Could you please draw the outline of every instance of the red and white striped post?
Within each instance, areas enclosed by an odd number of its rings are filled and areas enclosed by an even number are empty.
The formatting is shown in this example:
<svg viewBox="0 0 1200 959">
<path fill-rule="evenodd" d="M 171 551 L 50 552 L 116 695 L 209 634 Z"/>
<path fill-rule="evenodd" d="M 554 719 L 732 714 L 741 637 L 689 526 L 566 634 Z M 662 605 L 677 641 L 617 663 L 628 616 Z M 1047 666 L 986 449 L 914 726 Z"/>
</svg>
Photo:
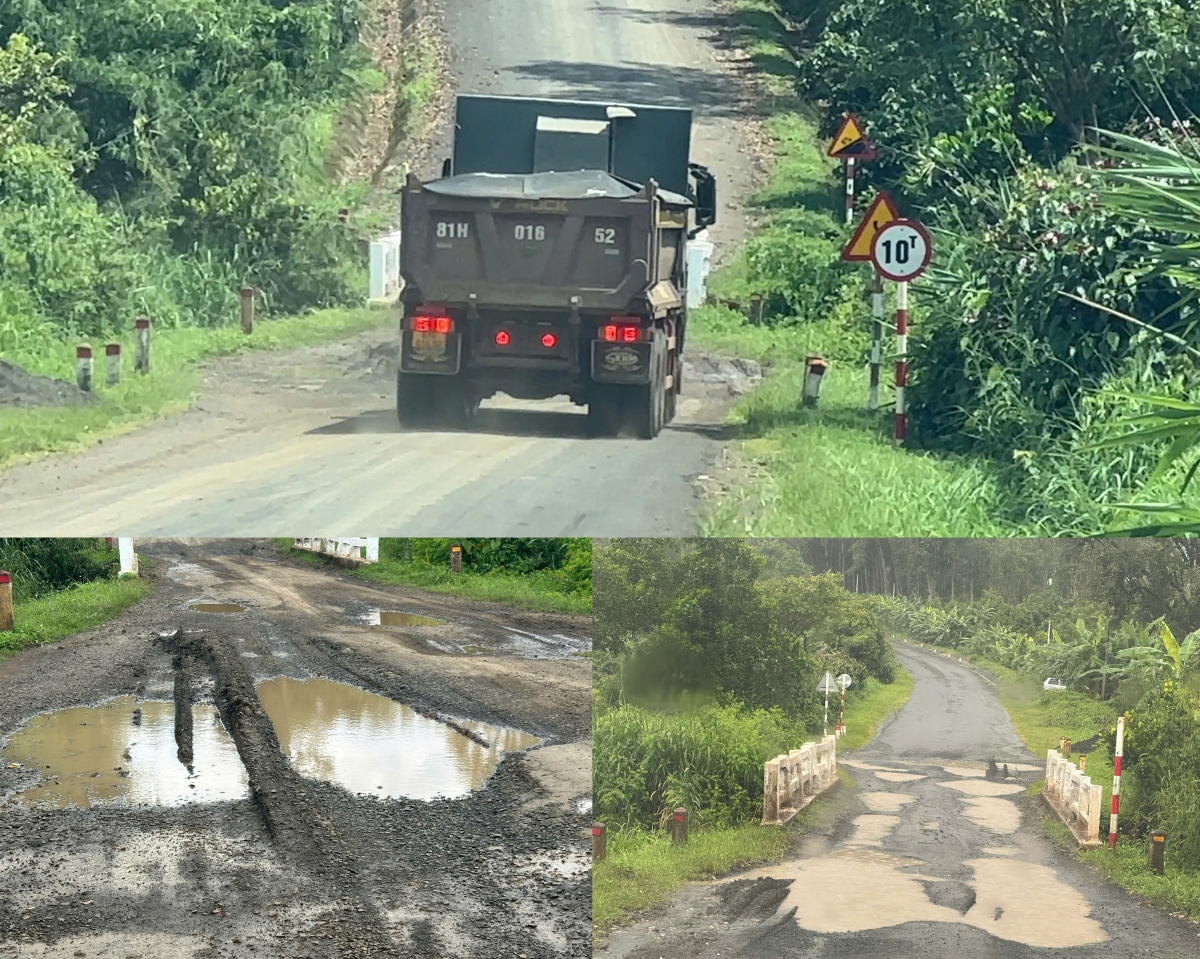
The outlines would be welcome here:
<svg viewBox="0 0 1200 959">
<path fill-rule="evenodd" d="M 872 312 L 873 318 L 871 340 L 869 397 L 869 410 L 879 411 L 879 396 L 882 350 L 882 340 L 884 305 L 884 288 L 882 275 L 875 271 L 872 298 Z"/>
<path fill-rule="evenodd" d="M 856 159 L 848 156 L 845 161 L 845 168 L 846 184 L 845 221 L 849 226 L 853 221 L 855 206 L 856 176 Z"/>
<path fill-rule="evenodd" d="M 1117 721 L 1115 752 L 1113 760 L 1114 775 L 1113 780 L 1108 845 L 1110 849 L 1114 849 L 1117 841 L 1117 829 L 1119 804 L 1121 767 L 1122 761 L 1125 716 L 1120 716 Z"/>
<path fill-rule="evenodd" d="M 897 282 L 896 341 L 897 354 L 895 380 L 895 425 L 894 436 L 896 444 L 903 444 L 906 438 L 906 414 L 905 395 L 907 375 L 908 292 L 908 282 Z"/>
<path fill-rule="evenodd" d="M 841 700 L 840 705 L 838 727 L 837 727 L 839 734 L 844 734 L 844 710 L 845 694 L 846 686 L 841 686 Z"/>
</svg>

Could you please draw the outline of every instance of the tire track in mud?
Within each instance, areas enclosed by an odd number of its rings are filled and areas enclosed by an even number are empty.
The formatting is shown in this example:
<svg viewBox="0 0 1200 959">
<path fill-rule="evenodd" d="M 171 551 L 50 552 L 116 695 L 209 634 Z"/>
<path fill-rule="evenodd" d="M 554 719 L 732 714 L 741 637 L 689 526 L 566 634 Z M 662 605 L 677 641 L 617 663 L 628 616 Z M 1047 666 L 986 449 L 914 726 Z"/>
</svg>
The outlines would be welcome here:
<svg viewBox="0 0 1200 959">
<path fill-rule="evenodd" d="M 205 664 L 215 678 L 215 702 L 247 773 L 252 801 L 278 851 L 292 864 L 332 887 L 336 900 L 347 901 L 356 914 L 353 942 L 343 944 L 369 955 L 399 955 L 399 950 L 385 927 L 381 912 L 356 877 L 364 870 L 349 852 L 349 844 L 331 819 L 322 815 L 315 804 L 306 801 L 310 784 L 292 768 L 280 746 L 279 738 L 259 699 L 254 682 L 230 640 L 222 633 L 211 631 L 188 633 L 178 629 L 158 635 L 159 644 L 176 655 L 176 697 L 188 689 L 185 656 Z"/>
</svg>

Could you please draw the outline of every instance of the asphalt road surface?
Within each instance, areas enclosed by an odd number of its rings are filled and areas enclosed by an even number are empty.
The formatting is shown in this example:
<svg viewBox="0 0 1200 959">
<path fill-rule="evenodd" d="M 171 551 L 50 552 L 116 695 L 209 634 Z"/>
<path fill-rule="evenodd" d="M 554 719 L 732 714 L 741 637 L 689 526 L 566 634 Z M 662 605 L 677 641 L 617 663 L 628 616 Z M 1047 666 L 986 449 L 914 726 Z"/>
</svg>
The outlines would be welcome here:
<svg viewBox="0 0 1200 959">
<path fill-rule="evenodd" d="M 280 557 L 268 543 L 240 541 L 142 543 L 139 551 L 153 559 L 151 595 L 101 628 L 6 658 L 0 669 L 0 957 L 204 959 L 262 956 L 269 959 L 362 957 L 583 959 L 591 954 L 590 823 L 591 757 L 591 660 L 570 654 L 590 648 L 590 617 L 532 613 L 349 578 L 342 570 Z M 177 720 L 184 697 L 192 703 L 185 759 Z M 425 618 L 381 623 L 380 609 Z"/>
<path fill-rule="evenodd" d="M 1024 748 L 988 682 L 964 666 L 925 651 L 900 646 L 898 654 L 915 679 L 911 700 L 868 746 L 840 760 L 858 784 L 837 824 L 809 836 L 796 857 L 713 882 L 690 885 L 663 910 L 609 936 L 594 954 L 605 959 L 908 959 L 1109 959 L 1141 956 L 1180 957 L 1198 954 L 1198 927 L 1143 904 L 1052 847 L 1036 828 L 1042 800 L 1023 796 L 1024 787 L 1040 776 L 1040 765 Z M 999 773 L 989 776 L 989 760 Z"/>
<path fill-rule="evenodd" d="M 380 331 L 331 347 L 217 360 L 206 368 L 206 383 L 189 410 L 81 452 L 45 458 L 0 472 L 0 526 L 11 534 L 56 534 L 289 535 L 324 529 L 415 535 L 468 531 L 473 535 L 688 535 L 695 532 L 701 509 L 694 480 L 708 471 L 720 448 L 719 423 L 732 398 L 725 390 L 687 384 L 678 419 L 656 441 L 586 439 L 583 410 L 565 401 L 488 401 L 471 433 L 401 431 L 395 418 L 393 368 L 374 362 L 379 350 L 395 340 L 394 325 L 385 322 Z M 445 25 L 455 83 L 460 92 L 596 97 L 692 106 L 698 112 L 693 155 L 720 177 L 722 222 L 712 231 L 720 253 L 730 251 L 746 228 L 737 201 L 749 191 L 754 164 L 742 146 L 747 109 L 734 65 L 720 47 L 712 0 L 446 0 Z"/>
</svg>

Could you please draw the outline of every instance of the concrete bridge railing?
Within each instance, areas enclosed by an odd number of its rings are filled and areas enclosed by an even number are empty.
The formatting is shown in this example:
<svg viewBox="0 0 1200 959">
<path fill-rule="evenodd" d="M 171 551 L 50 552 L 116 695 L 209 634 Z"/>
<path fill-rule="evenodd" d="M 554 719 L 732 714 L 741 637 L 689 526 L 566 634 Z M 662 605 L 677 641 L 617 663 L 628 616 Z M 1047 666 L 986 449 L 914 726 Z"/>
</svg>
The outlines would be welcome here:
<svg viewBox="0 0 1200 959">
<path fill-rule="evenodd" d="M 836 781 L 836 736 L 829 735 L 818 742 L 810 742 L 764 763 L 764 804 L 763 825 L 780 825 L 789 821 L 814 798 Z"/>
<path fill-rule="evenodd" d="M 1099 846 L 1099 830 L 1101 814 L 1102 789 L 1073 764 L 1056 750 L 1048 750 L 1043 797 L 1073 834 L 1082 847 Z"/>
</svg>

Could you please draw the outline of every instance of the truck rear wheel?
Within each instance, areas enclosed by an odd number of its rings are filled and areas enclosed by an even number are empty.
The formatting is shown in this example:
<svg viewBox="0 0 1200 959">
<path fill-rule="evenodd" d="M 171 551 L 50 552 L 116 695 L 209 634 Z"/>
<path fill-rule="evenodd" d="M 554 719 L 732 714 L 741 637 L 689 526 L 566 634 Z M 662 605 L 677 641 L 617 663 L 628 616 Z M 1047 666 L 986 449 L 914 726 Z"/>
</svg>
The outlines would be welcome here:
<svg viewBox="0 0 1200 959">
<path fill-rule="evenodd" d="M 626 426 L 640 439 L 653 439 L 658 435 L 666 421 L 665 352 L 658 350 L 650 383 L 644 386 L 635 387 L 629 390 L 626 397 Z"/>
<path fill-rule="evenodd" d="M 456 377 L 424 375 L 408 375 L 399 371 L 397 381 L 397 408 L 400 425 L 407 427 L 465 429 L 478 405 L 477 401 L 472 402 L 464 384 Z"/>
</svg>

